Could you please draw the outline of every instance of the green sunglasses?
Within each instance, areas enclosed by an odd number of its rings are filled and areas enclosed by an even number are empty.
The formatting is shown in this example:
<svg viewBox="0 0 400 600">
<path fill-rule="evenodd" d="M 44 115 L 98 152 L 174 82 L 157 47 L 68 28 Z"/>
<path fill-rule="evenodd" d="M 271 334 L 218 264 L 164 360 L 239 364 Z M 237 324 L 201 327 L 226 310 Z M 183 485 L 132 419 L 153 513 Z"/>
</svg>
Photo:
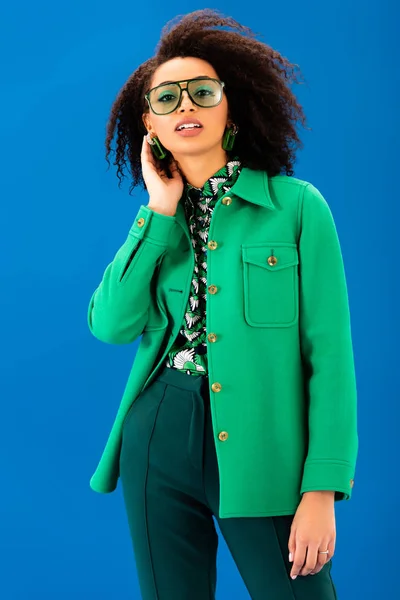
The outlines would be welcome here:
<svg viewBox="0 0 400 600">
<path fill-rule="evenodd" d="M 222 100 L 225 83 L 217 79 L 202 76 L 192 79 L 166 83 L 162 84 L 151 89 L 144 96 L 153 112 L 158 115 L 165 115 L 175 111 L 180 104 L 183 90 L 185 89 L 193 103 L 202 108 L 209 108 L 217 106 Z M 182 88 L 180 84 L 186 82 L 187 84 L 186 88 Z"/>
</svg>

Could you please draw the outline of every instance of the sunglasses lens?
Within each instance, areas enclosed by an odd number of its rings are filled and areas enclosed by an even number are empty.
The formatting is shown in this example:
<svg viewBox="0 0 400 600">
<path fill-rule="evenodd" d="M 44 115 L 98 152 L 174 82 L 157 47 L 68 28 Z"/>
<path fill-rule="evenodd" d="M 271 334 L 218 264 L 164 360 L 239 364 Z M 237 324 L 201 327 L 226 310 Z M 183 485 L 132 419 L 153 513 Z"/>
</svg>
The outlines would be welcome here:
<svg viewBox="0 0 400 600">
<path fill-rule="evenodd" d="M 153 110 L 156 114 L 165 114 L 174 110 L 177 106 L 179 100 L 180 90 L 178 84 L 166 84 L 153 89 L 150 93 L 149 99 Z"/>
<path fill-rule="evenodd" d="M 220 102 L 222 95 L 222 85 L 217 81 L 209 79 L 205 79 L 203 80 L 193 80 L 188 83 L 188 91 L 197 104 L 203 107 L 210 107 L 214 106 Z"/>
<path fill-rule="evenodd" d="M 221 101 L 222 93 L 222 87 L 219 82 L 209 79 L 196 79 L 188 82 L 188 91 L 194 100 L 196 104 L 202 107 L 211 107 L 216 105 Z M 149 97 L 152 109 L 157 114 L 166 114 L 176 109 L 179 101 L 180 91 L 178 84 L 171 83 L 160 86 L 152 90 Z"/>
</svg>

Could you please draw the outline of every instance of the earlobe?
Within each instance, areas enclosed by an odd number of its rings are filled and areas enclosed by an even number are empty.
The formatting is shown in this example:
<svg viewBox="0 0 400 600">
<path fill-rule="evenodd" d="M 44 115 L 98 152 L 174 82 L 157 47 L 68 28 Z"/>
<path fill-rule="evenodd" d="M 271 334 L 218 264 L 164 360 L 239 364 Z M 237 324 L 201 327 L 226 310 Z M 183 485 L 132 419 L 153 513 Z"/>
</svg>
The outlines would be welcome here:
<svg viewBox="0 0 400 600">
<path fill-rule="evenodd" d="M 143 114 L 142 117 L 142 121 L 147 131 L 149 131 L 151 128 L 147 122 L 148 118 L 147 114 Z"/>
</svg>

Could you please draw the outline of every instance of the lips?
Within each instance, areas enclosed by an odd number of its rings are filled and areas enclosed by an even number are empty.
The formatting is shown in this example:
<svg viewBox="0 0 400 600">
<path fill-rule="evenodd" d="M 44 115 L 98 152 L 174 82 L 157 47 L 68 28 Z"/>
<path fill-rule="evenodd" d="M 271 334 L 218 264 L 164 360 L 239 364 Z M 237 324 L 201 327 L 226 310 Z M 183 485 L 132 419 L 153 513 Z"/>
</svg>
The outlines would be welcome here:
<svg viewBox="0 0 400 600">
<path fill-rule="evenodd" d="M 203 127 L 202 123 L 197 119 L 193 118 L 186 118 L 179 121 L 176 126 L 175 131 L 182 125 L 186 124 L 190 124 L 190 123 L 199 125 L 199 126 Z"/>
</svg>

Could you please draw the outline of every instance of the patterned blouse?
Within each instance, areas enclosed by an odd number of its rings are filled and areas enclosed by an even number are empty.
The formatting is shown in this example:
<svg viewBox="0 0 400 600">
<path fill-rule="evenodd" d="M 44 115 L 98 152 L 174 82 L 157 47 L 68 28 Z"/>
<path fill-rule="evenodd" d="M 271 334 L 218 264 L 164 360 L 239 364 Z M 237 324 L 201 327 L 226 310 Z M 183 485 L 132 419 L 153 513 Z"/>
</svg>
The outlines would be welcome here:
<svg viewBox="0 0 400 600">
<path fill-rule="evenodd" d="M 202 188 L 197 188 L 186 182 L 184 192 L 184 206 L 195 257 L 195 263 L 187 306 L 180 330 L 165 360 L 165 366 L 176 369 L 189 375 L 206 375 L 208 371 L 207 366 L 206 321 L 207 253 L 207 244 L 209 225 L 216 202 L 227 193 L 236 181 L 241 171 L 241 162 L 236 155 L 228 161 L 225 165 L 207 180 Z"/>
</svg>

